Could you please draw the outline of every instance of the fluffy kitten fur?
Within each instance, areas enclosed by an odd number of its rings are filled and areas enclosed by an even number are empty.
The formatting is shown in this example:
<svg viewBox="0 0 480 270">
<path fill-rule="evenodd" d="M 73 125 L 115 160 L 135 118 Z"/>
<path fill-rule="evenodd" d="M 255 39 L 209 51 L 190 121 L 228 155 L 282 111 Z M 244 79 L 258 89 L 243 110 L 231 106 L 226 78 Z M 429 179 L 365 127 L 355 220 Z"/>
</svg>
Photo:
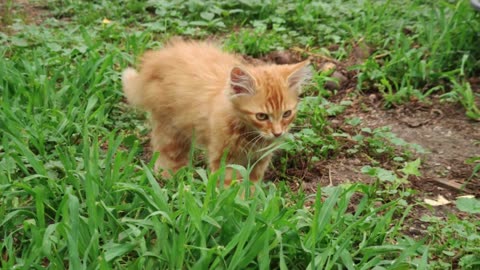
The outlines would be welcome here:
<svg viewBox="0 0 480 270">
<path fill-rule="evenodd" d="M 156 163 L 156 169 L 163 169 L 163 175 L 167 176 L 187 164 L 192 138 L 195 137 L 195 144 L 204 147 L 207 151 L 210 169 L 214 171 L 218 169 L 225 152 L 227 164 L 239 164 L 245 166 L 256 163 L 249 180 L 256 181 L 262 178 L 271 156 L 258 160 L 264 153 L 264 149 L 287 131 L 290 124 L 294 119 L 302 85 L 311 77 L 311 71 L 308 60 L 294 65 L 277 65 L 269 64 L 253 66 L 242 61 L 240 57 L 224 52 L 212 44 L 205 42 L 191 42 L 176 40 L 171 42 L 159 51 L 148 51 L 143 57 L 139 72 L 129 68 L 123 72 L 123 90 L 129 102 L 150 112 L 153 124 L 152 135 L 153 150 L 161 153 Z M 234 173 L 231 169 L 227 169 L 224 183 L 229 184 Z"/>
</svg>

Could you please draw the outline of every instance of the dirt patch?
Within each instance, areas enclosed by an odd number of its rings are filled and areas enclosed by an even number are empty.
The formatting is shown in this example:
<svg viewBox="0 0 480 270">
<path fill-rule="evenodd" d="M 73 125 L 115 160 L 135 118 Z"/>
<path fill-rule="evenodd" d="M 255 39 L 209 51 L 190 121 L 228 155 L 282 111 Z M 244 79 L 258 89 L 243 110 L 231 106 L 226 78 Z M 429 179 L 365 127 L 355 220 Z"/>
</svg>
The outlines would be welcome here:
<svg viewBox="0 0 480 270">
<path fill-rule="evenodd" d="M 462 107 L 458 104 L 442 103 L 435 97 L 430 104 L 411 103 L 394 109 L 388 110 L 381 109 L 379 104 L 371 105 L 368 112 L 360 111 L 354 109 L 346 113 L 361 118 L 363 126 L 374 128 L 389 125 L 397 136 L 409 142 L 418 144 L 429 152 L 422 156 L 422 177 L 412 180 L 412 185 L 421 190 L 435 195 L 442 194 L 452 199 L 459 193 L 462 193 L 462 189 L 468 193 L 480 195 L 480 184 L 477 179 L 469 179 L 473 169 L 473 165 L 464 163 L 468 159 L 480 155 L 480 123 L 468 119 Z"/>
</svg>

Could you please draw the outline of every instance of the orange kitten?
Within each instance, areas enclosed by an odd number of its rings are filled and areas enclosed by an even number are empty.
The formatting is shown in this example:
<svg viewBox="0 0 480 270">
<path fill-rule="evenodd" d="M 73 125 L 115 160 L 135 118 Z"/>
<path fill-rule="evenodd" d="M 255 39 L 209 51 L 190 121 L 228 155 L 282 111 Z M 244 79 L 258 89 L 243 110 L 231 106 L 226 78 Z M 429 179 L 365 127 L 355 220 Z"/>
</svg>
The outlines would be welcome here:
<svg viewBox="0 0 480 270">
<path fill-rule="evenodd" d="M 311 77 L 311 71 L 308 60 L 297 64 L 289 65 L 268 65 L 252 66 L 243 62 L 240 58 L 222 51 L 210 43 L 202 42 L 191 42 L 175 40 L 169 43 L 162 50 L 144 53 L 139 73 L 129 67 L 123 73 L 123 90 L 129 102 L 150 112 L 153 124 L 152 137 L 153 150 L 161 153 L 156 163 L 156 169 L 163 169 L 163 175 L 167 176 L 187 164 L 193 137 L 195 144 L 205 148 L 208 156 L 211 171 L 218 170 L 225 151 L 227 164 L 239 164 L 245 166 L 256 163 L 249 180 L 256 181 L 262 178 L 270 160 L 270 155 L 260 160 L 266 148 L 288 131 L 289 125 L 294 119 L 302 85 Z M 225 183 L 229 184 L 232 179 L 233 171 L 227 168 Z"/>
</svg>

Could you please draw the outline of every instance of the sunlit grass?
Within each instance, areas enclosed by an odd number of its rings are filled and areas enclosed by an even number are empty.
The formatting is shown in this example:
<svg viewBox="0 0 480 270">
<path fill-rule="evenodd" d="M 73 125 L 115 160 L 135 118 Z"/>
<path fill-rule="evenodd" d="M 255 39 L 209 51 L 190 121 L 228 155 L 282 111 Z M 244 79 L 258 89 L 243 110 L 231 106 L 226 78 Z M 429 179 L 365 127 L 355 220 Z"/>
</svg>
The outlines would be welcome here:
<svg viewBox="0 0 480 270">
<path fill-rule="evenodd" d="M 216 187 L 222 176 L 196 167 L 183 168 L 172 180 L 161 179 L 153 173 L 151 161 L 143 158 L 148 151 L 147 125 L 143 116 L 123 103 L 119 74 L 122 69 L 137 62 L 137 57 L 148 48 L 159 48 L 165 39 L 177 34 L 200 38 L 216 33 L 229 50 L 256 55 L 296 45 L 320 52 L 333 43 L 341 47 L 329 55 L 343 61 L 352 43 L 362 38 L 375 49 L 374 55 L 356 69 L 360 71 L 358 90 L 373 86 L 383 92 L 386 103 L 405 102 L 411 95 L 428 96 L 439 82 L 448 78 L 449 84 L 435 89 L 459 101 L 474 118 L 479 113 L 474 100 L 479 97 L 465 82 L 468 77 L 478 73 L 479 48 L 474 41 L 478 34 L 479 16 L 464 3 L 409 1 L 366 1 L 347 4 L 343 1 L 268 1 L 262 5 L 254 1 L 187 1 L 181 2 L 127 1 L 40 1 L 48 7 L 49 17 L 39 26 L 25 24 L 22 17 L 9 16 L 8 21 L 0 20 L 9 31 L 0 34 L 0 265 L 4 269 L 24 268 L 75 269 L 349 269 L 441 269 L 452 264 L 449 258 L 456 256 L 460 266 L 470 269 L 478 265 L 478 223 L 455 220 L 447 222 L 429 218 L 431 238 L 413 239 L 403 234 L 403 222 L 413 205 L 410 201 L 412 190 L 404 190 L 401 180 L 407 170 L 403 167 L 393 172 L 372 168 L 373 185 L 357 183 L 333 187 L 319 187 L 316 194 L 290 190 L 288 174 L 285 182 L 260 184 L 252 196 L 242 199 L 249 182 L 220 190 Z M 295 141 L 286 147 L 287 158 L 296 153 L 308 153 L 312 159 L 326 159 L 342 150 L 342 145 L 329 125 L 327 118 L 341 113 L 349 103 L 332 104 L 321 96 L 304 98 L 298 122 L 303 128 L 293 136 Z M 357 151 L 380 151 L 392 159 L 394 136 L 380 129 L 358 142 Z M 463 237 L 462 246 L 441 238 L 442 233 Z M 325 91 L 320 84 L 312 87 L 310 94 Z"/>
</svg>

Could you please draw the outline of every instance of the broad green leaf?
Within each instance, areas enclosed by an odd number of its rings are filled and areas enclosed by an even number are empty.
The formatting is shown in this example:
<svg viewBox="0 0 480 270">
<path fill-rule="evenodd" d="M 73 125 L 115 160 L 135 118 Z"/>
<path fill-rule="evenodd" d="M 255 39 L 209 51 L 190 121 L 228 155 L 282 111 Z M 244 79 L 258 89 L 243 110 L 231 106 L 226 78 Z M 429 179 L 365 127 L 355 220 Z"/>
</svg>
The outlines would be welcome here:
<svg viewBox="0 0 480 270">
<path fill-rule="evenodd" d="M 12 37 L 11 40 L 12 44 L 18 47 L 25 47 L 29 46 L 28 42 L 25 39 L 17 37 Z"/>
<path fill-rule="evenodd" d="M 456 205 L 459 210 L 473 214 L 479 214 L 480 212 L 480 200 L 475 198 L 458 198 L 456 201 Z"/>
<path fill-rule="evenodd" d="M 104 254 L 106 262 L 109 262 L 123 255 L 128 252 L 132 251 L 136 246 L 136 244 L 134 243 L 110 243 L 105 245 L 104 246 L 103 248 L 105 252 Z"/>
<path fill-rule="evenodd" d="M 421 162 L 420 158 L 418 158 L 414 161 L 405 163 L 405 167 L 400 171 L 404 172 L 407 176 L 410 175 L 421 176 L 421 174 L 419 170 Z"/>
</svg>

